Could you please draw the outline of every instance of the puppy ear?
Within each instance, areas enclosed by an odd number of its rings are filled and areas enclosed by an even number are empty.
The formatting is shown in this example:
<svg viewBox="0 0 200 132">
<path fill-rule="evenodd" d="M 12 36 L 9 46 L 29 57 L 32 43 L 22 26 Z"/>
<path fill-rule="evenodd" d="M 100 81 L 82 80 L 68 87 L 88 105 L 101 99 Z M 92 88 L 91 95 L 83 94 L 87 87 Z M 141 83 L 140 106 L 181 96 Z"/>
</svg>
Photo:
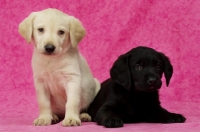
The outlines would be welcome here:
<svg viewBox="0 0 200 132">
<path fill-rule="evenodd" d="M 31 42 L 32 37 L 33 25 L 33 21 L 36 15 L 36 12 L 34 12 L 32 13 L 19 24 L 19 28 L 18 31 L 23 38 L 29 43 Z"/>
<path fill-rule="evenodd" d="M 111 78 L 117 83 L 123 86 L 128 90 L 130 89 L 131 85 L 131 75 L 128 62 L 129 60 L 129 55 L 127 54 L 123 55 L 121 55 L 115 62 L 110 71 Z"/>
<path fill-rule="evenodd" d="M 164 65 L 163 70 L 166 80 L 166 84 L 168 87 L 171 77 L 172 77 L 173 69 L 173 68 L 170 62 L 169 58 L 162 53 L 159 54 L 161 54 Z"/>
<path fill-rule="evenodd" d="M 69 16 L 69 24 L 70 40 L 73 48 L 75 48 L 78 44 L 83 38 L 85 36 L 86 32 L 84 28 L 79 20 L 72 16 Z"/>
</svg>

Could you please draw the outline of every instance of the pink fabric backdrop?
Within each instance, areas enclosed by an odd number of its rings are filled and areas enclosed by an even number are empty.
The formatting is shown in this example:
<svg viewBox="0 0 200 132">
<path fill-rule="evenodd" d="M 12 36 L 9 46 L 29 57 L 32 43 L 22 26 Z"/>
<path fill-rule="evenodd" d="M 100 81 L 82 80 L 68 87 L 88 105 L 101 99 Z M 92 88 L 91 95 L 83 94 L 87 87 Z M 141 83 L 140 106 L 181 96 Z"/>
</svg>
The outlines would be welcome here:
<svg viewBox="0 0 200 132">
<path fill-rule="evenodd" d="M 98 132 L 103 131 L 138 131 L 153 131 L 172 132 L 189 131 L 194 132 L 200 131 L 200 85 L 199 81 L 200 77 L 200 20 L 200 0 L 64 0 L 33 0 L 35 1 L 20 0 L 16 1 L 12 0 L 1 0 L 0 5 L 0 131 L 16 132 L 55 131 L 76 131 L 85 132 L 94 131 Z M 31 64 L 32 49 L 33 45 L 28 45 L 22 37 L 18 33 L 18 24 L 33 11 L 38 11 L 49 7 L 56 8 L 76 17 L 81 20 L 87 31 L 87 35 L 79 45 L 80 50 L 87 60 L 95 77 L 102 81 L 109 77 L 109 70 L 112 64 L 117 58 L 121 54 L 126 52 L 132 48 L 141 45 L 151 47 L 166 54 L 170 58 L 174 68 L 174 73 L 169 88 L 164 85 L 160 92 L 162 104 L 166 108 L 171 111 L 181 113 L 187 117 L 186 123 L 180 124 L 149 124 L 145 123 L 133 124 L 126 124 L 125 127 L 117 129 L 107 129 L 90 122 L 84 123 L 79 127 L 62 127 L 60 123 L 55 125 L 43 127 L 36 127 L 32 125 L 32 121 L 38 116 L 38 110 L 33 83 Z"/>
</svg>

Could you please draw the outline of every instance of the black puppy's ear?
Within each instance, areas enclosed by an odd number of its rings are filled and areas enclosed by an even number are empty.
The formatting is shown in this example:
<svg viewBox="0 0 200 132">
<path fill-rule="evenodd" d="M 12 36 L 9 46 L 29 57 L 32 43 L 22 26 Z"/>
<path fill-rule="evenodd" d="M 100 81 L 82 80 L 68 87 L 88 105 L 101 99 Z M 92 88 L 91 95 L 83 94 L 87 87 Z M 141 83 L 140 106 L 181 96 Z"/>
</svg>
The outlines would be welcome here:
<svg viewBox="0 0 200 132">
<path fill-rule="evenodd" d="M 170 62 L 169 58 L 162 53 L 159 54 L 161 54 L 164 65 L 163 70 L 166 80 L 166 84 L 168 87 L 171 77 L 172 77 L 173 69 L 173 68 Z"/>
<path fill-rule="evenodd" d="M 125 55 L 121 55 L 114 63 L 110 71 L 111 78 L 117 83 L 123 86 L 124 86 L 128 91 L 131 86 L 131 76 L 129 66 L 129 54 L 123 54 Z"/>
</svg>

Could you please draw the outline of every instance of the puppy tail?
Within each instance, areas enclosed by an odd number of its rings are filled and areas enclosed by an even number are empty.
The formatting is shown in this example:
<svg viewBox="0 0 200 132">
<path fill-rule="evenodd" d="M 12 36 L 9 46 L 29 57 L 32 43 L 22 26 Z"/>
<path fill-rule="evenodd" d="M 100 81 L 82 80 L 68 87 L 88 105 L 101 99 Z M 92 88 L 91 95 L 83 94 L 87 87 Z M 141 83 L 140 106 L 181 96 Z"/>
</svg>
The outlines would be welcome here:
<svg viewBox="0 0 200 132">
<path fill-rule="evenodd" d="M 96 96 L 100 89 L 100 81 L 99 83 L 98 79 L 94 78 L 96 84 L 95 95 Z"/>
</svg>

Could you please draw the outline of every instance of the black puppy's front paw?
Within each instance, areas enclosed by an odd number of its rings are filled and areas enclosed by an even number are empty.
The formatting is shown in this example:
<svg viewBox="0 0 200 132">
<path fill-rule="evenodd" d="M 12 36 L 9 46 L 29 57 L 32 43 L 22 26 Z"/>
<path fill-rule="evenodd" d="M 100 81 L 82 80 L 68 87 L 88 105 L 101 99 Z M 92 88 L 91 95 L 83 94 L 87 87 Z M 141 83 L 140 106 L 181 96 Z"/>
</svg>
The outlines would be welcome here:
<svg viewBox="0 0 200 132">
<path fill-rule="evenodd" d="M 186 119 L 183 115 L 174 113 L 169 113 L 161 115 L 160 120 L 161 118 L 161 123 L 181 123 L 185 122 Z"/>
<path fill-rule="evenodd" d="M 112 128 L 123 127 L 123 121 L 119 118 L 115 118 L 117 117 L 111 118 L 112 117 L 109 118 L 108 116 L 107 120 L 106 118 L 103 124 L 104 126 L 108 128 Z"/>
</svg>

